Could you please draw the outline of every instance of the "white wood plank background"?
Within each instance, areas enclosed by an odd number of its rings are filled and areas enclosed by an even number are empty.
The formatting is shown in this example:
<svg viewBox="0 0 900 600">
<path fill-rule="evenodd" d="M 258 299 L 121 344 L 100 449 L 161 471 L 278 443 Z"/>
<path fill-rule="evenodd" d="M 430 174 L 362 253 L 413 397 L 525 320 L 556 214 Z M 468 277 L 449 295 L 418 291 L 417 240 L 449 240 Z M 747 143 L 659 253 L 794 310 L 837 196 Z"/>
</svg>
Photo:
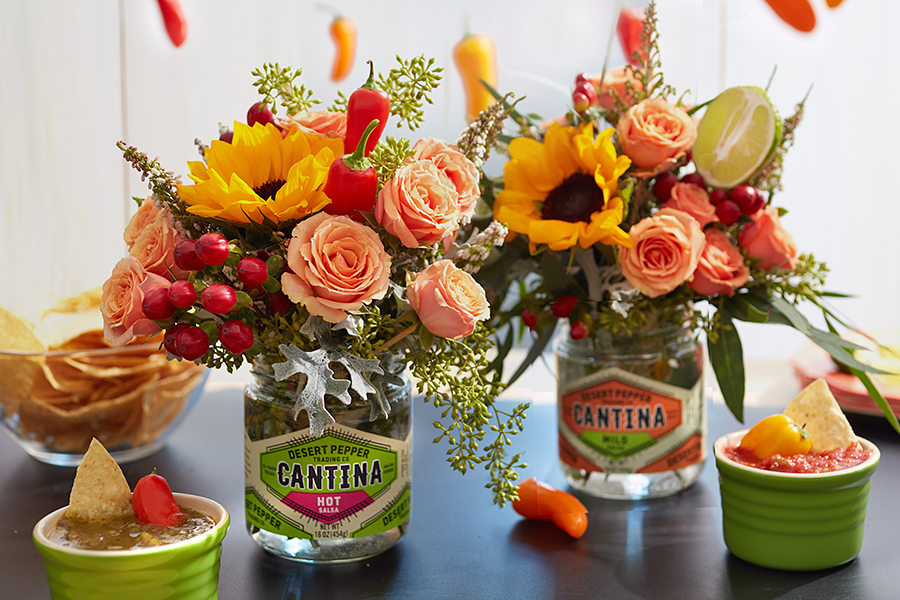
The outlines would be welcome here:
<svg viewBox="0 0 900 600">
<path fill-rule="evenodd" d="M 192 140 L 216 137 L 218 123 L 244 118 L 248 106 L 256 100 L 250 70 L 268 61 L 304 68 L 304 80 L 327 105 L 338 88 L 328 80 L 334 50 L 328 32 L 331 16 L 314 2 L 302 0 L 181 0 L 189 22 L 188 40 L 178 49 L 168 41 L 155 0 L 0 0 L 0 305 L 28 315 L 49 296 L 67 296 L 101 284 L 124 251 L 122 227 L 134 209 L 131 195 L 147 195 L 137 175 L 125 167 L 114 142 L 124 138 L 180 174 L 197 154 Z M 826 8 L 824 0 L 811 0 L 819 17 L 815 32 L 801 35 L 780 22 L 762 0 L 663 0 L 659 4 L 666 81 L 700 101 L 731 85 L 765 85 L 777 65 L 769 93 L 785 116 L 813 85 L 805 121 L 787 161 L 784 192 L 777 203 L 791 211 L 785 222 L 804 251 L 812 251 L 832 268 L 829 288 L 858 296 L 835 305 L 868 329 L 899 329 L 900 249 L 897 171 L 900 121 L 893 116 L 900 85 L 887 68 L 900 56 L 896 24 L 900 19 L 900 4 L 887 0 L 847 0 L 836 10 Z M 432 55 L 445 69 L 445 84 L 427 112 L 427 125 L 416 134 L 454 139 L 465 124 L 460 79 L 451 62 L 451 48 L 465 30 L 487 32 L 497 41 L 500 87 L 526 96 L 524 109 L 547 116 L 563 109 L 571 80 L 578 70 L 600 70 L 618 4 L 617 0 L 464 0 L 452 2 L 334 0 L 331 4 L 360 25 L 356 67 L 339 88 L 349 92 L 365 79 L 368 57 L 383 71 L 393 67 L 394 56 Z M 787 329 L 756 326 L 742 329 L 748 356 L 790 356 L 803 339 Z M 624 62 L 617 43 L 610 64 Z"/>
</svg>

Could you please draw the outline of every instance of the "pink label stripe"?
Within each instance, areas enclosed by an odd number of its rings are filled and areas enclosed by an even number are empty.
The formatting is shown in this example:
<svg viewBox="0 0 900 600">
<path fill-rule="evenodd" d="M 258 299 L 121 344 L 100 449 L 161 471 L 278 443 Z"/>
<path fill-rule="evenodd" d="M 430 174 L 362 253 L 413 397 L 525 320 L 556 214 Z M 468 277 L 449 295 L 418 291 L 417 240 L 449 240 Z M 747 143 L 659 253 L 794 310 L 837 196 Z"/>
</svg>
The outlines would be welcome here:
<svg viewBox="0 0 900 600">
<path fill-rule="evenodd" d="M 341 521 L 375 502 L 365 491 L 358 490 L 356 491 L 333 494 L 326 494 L 291 492 L 283 498 L 282 502 L 296 512 L 321 523 L 329 524 Z"/>
</svg>

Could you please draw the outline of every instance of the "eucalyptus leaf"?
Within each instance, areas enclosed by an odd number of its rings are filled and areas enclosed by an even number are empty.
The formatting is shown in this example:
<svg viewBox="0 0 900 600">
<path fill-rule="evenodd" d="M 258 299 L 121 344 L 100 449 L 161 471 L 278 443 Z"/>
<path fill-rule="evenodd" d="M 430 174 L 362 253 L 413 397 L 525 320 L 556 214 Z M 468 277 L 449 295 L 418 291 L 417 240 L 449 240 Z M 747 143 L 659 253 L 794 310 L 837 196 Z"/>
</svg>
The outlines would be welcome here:
<svg viewBox="0 0 900 600">
<path fill-rule="evenodd" d="M 868 374 L 861 370 L 850 367 L 850 371 L 854 375 L 863 383 L 873 401 L 877 404 L 893 428 L 900 434 L 900 423 L 890 406 L 879 390 L 874 385 Z"/>
<path fill-rule="evenodd" d="M 716 341 L 708 343 L 710 360 L 726 404 L 734 416 L 743 424 L 743 407 L 745 392 L 745 375 L 742 346 L 737 330 L 734 325 L 730 312 L 727 308 L 719 312 L 722 320 Z"/>
<path fill-rule="evenodd" d="M 542 353 L 552 339 L 556 329 L 555 324 L 554 327 L 546 327 L 539 338 L 534 342 L 525 358 L 507 382 L 507 386 L 511 386 L 537 359 Z"/>
</svg>

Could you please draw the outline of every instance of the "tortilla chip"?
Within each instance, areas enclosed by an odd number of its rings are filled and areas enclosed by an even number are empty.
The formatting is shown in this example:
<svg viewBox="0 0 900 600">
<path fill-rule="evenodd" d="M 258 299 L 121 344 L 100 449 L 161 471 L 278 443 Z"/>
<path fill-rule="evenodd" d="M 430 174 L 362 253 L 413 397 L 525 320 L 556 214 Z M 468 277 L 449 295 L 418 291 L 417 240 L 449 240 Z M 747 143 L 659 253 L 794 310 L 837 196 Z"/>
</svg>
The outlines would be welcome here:
<svg viewBox="0 0 900 600">
<path fill-rule="evenodd" d="M 100 442 L 94 439 L 77 470 L 70 497 L 70 503 L 65 514 L 70 519 L 84 521 L 98 521 L 112 516 L 126 514 L 132 511 L 130 488 L 119 466 L 109 454 Z"/>
<path fill-rule="evenodd" d="M 4 355 L 0 359 L 0 403 L 8 417 L 17 412 L 20 405 L 28 396 L 29 391 L 40 373 L 41 363 L 39 358 L 26 356 Z M 29 323 L 9 311 L 0 307 L 0 349 L 33 352 L 40 352 L 46 349 L 43 343 L 35 336 Z"/>
<path fill-rule="evenodd" d="M 813 440 L 812 452 L 819 453 L 839 448 L 846 448 L 858 441 L 850 425 L 824 379 L 820 378 L 807 385 L 788 405 L 784 411 L 786 415 L 805 428 Z"/>
</svg>

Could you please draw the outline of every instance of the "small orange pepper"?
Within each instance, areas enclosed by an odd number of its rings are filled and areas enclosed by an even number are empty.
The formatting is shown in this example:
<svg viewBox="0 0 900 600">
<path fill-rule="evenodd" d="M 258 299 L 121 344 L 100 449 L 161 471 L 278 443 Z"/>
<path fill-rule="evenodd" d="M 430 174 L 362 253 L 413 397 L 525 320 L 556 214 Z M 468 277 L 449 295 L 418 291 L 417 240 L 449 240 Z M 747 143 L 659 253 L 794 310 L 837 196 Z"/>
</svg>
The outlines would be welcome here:
<svg viewBox="0 0 900 600">
<path fill-rule="evenodd" d="M 808 453 L 812 447 L 813 441 L 809 433 L 790 418 L 783 414 L 776 414 L 763 419 L 751 428 L 740 441 L 739 447 L 749 450 L 759 459 L 764 459 L 776 454 L 783 456 L 789 456 Z"/>
<path fill-rule="evenodd" d="M 493 40 L 485 34 L 469 34 L 457 43 L 453 50 L 453 58 L 462 78 L 463 87 L 466 95 L 466 116 L 469 121 L 474 120 L 480 112 L 495 103 L 495 98 L 481 82 L 483 81 L 496 89 L 497 80 L 496 50 Z"/>
<path fill-rule="evenodd" d="M 355 59 L 357 40 L 357 28 L 355 22 L 347 17 L 338 16 L 331 22 L 330 34 L 335 44 L 336 51 L 331 74 L 331 80 L 335 82 L 339 81 L 346 77 L 352 68 Z"/>
<path fill-rule="evenodd" d="M 588 524 L 587 509 L 577 498 L 567 492 L 558 489 L 538 481 L 532 477 L 518 483 L 519 500 L 512 502 L 514 510 L 523 517 L 535 520 L 551 520 L 561 529 L 574 538 L 579 538 L 585 533 Z"/>
<path fill-rule="evenodd" d="M 808 0 L 765 0 L 778 16 L 786 23 L 797 30 L 803 32 L 811 32 L 814 28 L 816 24 L 816 18 L 812 7 Z"/>
</svg>

